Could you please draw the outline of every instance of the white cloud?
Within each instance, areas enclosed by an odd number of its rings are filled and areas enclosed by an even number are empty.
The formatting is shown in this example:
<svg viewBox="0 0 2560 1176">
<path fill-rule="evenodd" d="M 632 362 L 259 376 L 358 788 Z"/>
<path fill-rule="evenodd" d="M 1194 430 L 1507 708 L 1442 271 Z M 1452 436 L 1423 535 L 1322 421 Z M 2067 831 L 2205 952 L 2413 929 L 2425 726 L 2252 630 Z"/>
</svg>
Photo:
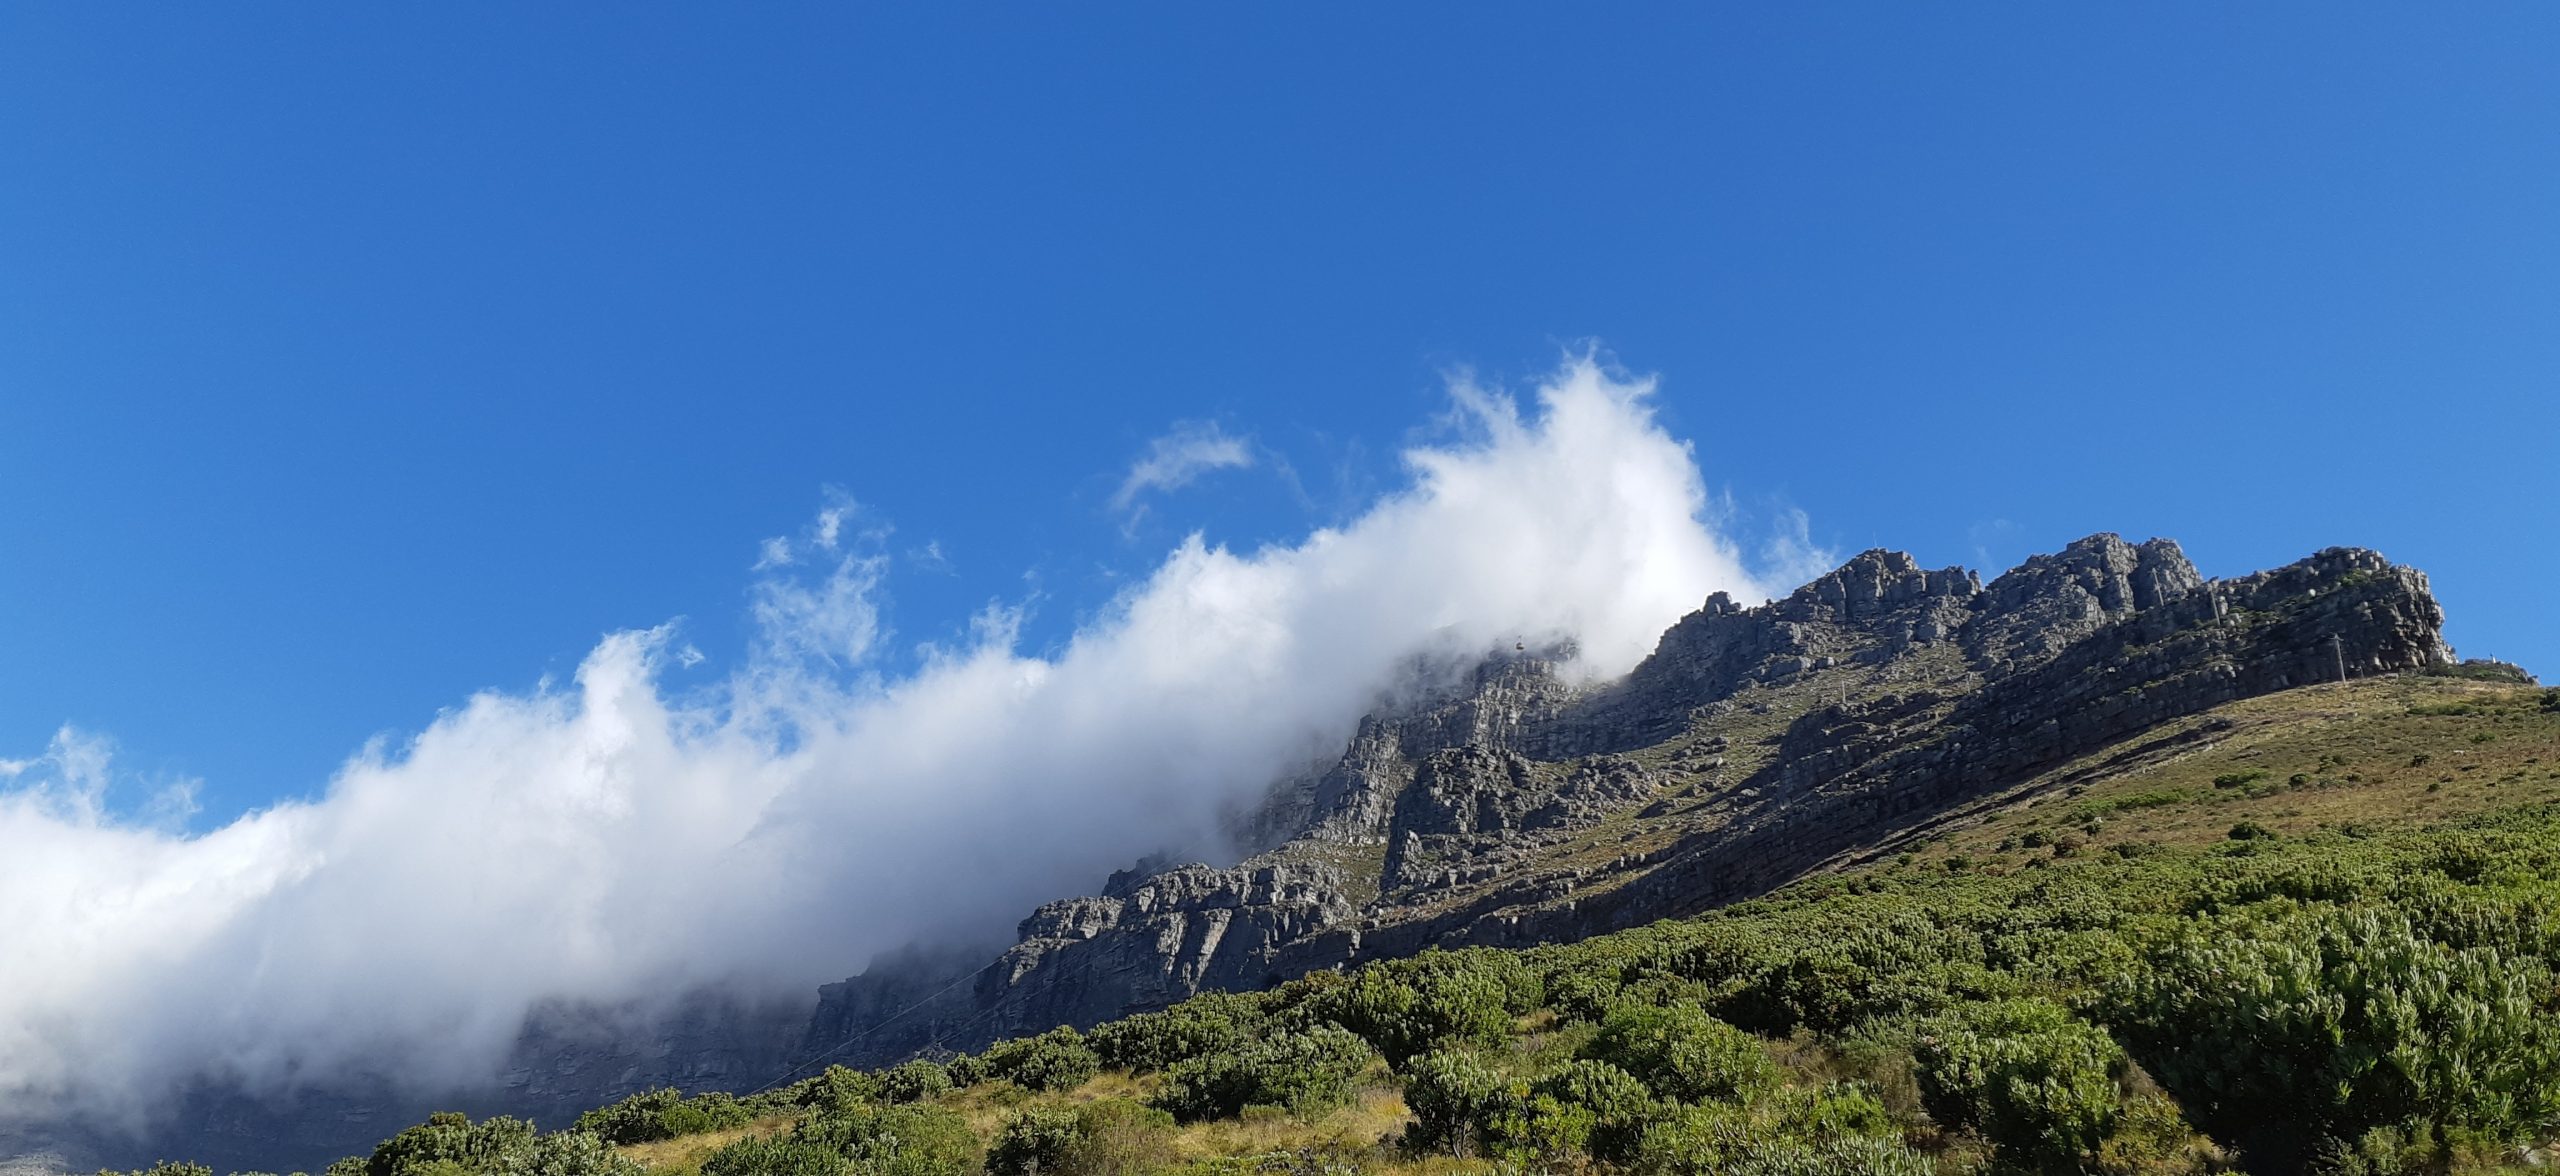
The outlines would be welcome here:
<svg viewBox="0 0 2560 1176">
<path fill-rule="evenodd" d="M 887 565 L 850 501 L 832 501 L 805 535 L 765 547 L 751 609 L 763 632 L 746 666 L 710 695 L 662 690 L 659 664 L 691 656 L 667 629 L 613 634 L 589 653 L 569 686 L 476 695 L 401 745 L 364 748 L 314 801 L 281 804 L 194 836 L 115 819 L 97 802 L 112 768 L 103 745 L 66 730 L 0 794 L 0 1105 L 25 1114 L 57 1099 L 136 1106 L 186 1074 L 213 1069 L 272 1084 L 372 1069 L 425 1085 L 486 1077 L 530 1006 L 551 999 L 621 1002 L 718 982 L 799 995 L 917 937 L 999 934 L 1033 904 L 1095 884 L 1106 871 L 1167 845 L 1214 850 L 1218 813 L 1341 741 L 1370 702 L 1417 654 L 1471 655 L 1528 635 L 1577 637 L 1586 679 L 1623 673 L 1711 590 L 1767 594 L 1703 517 L 1707 499 L 1690 451 L 1651 420 L 1648 382 L 1617 379 L 1585 359 L 1557 371 L 1525 412 L 1506 395 L 1460 386 L 1458 436 L 1405 454 L 1407 481 L 1352 520 L 1289 543 L 1238 552 L 1194 533 L 1049 656 L 1019 650 L 1020 608 L 990 607 L 963 642 L 898 675 L 877 664 Z M 1168 456 L 1139 486 L 1163 485 L 1183 463 Z"/>
<path fill-rule="evenodd" d="M 1779 511 L 1771 532 L 1761 545 L 1757 562 L 1762 573 L 1772 584 L 1782 586 L 1806 583 L 1836 568 L 1843 562 L 1836 550 L 1815 543 L 1810 537 L 1810 522 L 1806 512 L 1796 507 Z"/>
<path fill-rule="evenodd" d="M 847 668 L 862 662 L 872 650 L 879 635 L 880 613 L 873 599 L 887 565 L 884 557 L 844 555 L 836 559 L 821 576 L 799 578 L 776 575 L 763 580 L 756 587 L 751 611 L 763 638 L 760 653 L 772 660 L 812 659 Z"/>
<path fill-rule="evenodd" d="M 1226 435 L 1215 422 L 1183 422 L 1166 434 L 1151 440 L 1146 453 L 1134 463 L 1110 501 L 1113 511 L 1127 511 L 1145 493 L 1180 489 L 1205 473 L 1221 469 L 1251 467 L 1256 460 L 1245 440 Z"/>
<path fill-rule="evenodd" d="M 760 571 L 787 566 L 795 562 L 796 558 L 792 543 L 785 537 L 771 537 L 764 540 L 760 546 L 760 557 L 753 566 L 754 570 Z"/>
</svg>

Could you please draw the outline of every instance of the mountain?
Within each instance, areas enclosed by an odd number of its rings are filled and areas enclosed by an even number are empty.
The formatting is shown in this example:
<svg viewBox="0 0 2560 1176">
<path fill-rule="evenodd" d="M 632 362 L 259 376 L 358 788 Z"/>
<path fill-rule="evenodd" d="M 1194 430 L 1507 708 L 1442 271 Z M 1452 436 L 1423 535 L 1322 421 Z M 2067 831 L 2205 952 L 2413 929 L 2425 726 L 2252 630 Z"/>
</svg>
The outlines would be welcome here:
<svg viewBox="0 0 2560 1176">
<path fill-rule="evenodd" d="M 2089 783 L 2054 769 L 2114 749 L 2131 765 L 2211 737 L 2193 728 L 2148 738 L 2224 704 L 2311 684 L 2454 666 L 2425 576 L 2362 549 L 2334 548 L 2282 568 L 2230 580 L 2204 579 L 2174 542 L 2098 534 L 2029 560 L 1986 585 L 1966 568 L 1924 570 L 1907 554 L 1869 550 L 1783 599 L 1747 609 L 1720 593 L 1666 631 L 1655 652 L 1622 681 L 1578 692 L 1559 679 L 1552 650 L 1496 653 L 1439 698 L 1367 717 L 1327 770 L 1283 783 L 1234 825 L 1253 854 L 1235 865 L 1142 866 L 1115 875 L 1101 894 L 1050 902 L 1020 922 L 1017 942 L 991 960 L 908 954 L 824 989 L 802 1045 L 803 1061 L 873 1065 L 1163 1006 L 1205 989 L 1253 989 L 1316 970 L 1458 945 L 1517 946 L 1582 938 L 1756 896 L 1812 872 L 1893 853 L 1995 808 Z"/>
<path fill-rule="evenodd" d="M 142 1141 L 63 1126 L 0 1139 L 0 1153 L 50 1146 L 83 1161 L 127 1164 L 169 1153 L 238 1166 L 317 1167 L 439 1107 L 529 1115 L 550 1126 L 645 1086 L 751 1091 L 838 1063 L 869 1067 L 1161 1007 L 1206 990 L 1257 990 L 1300 975 L 1449 945 L 1523 946 L 1581 939 L 1756 897 L 1806 877 L 1910 855 L 1991 854 L 2088 838 L 2220 837 L 2237 810 L 2272 822 L 2312 804 L 2333 823 L 2530 799 L 2524 765 L 2421 782 L 2434 747 L 2457 772 L 2494 766 L 2421 710 L 2440 705 L 2412 673 L 2523 677 L 2519 670 L 2455 661 L 2425 576 L 2363 549 L 2334 548 L 2278 569 L 2229 580 L 2204 579 L 2174 543 L 2100 534 L 2033 558 L 1986 584 L 1966 568 L 1924 569 L 1904 553 L 1867 551 L 1780 600 L 1748 608 L 1718 593 L 1666 631 L 1653 654 L 1620 681 L 1575 688 L 1558 672 L 1570 649 L 1499 650 L 1369 714 L 1324 769 L 1282 781 L 1230 822 L 1242 859 L 1227 865 L 1146 861 L 1112 876 L 1098 894 L 1059 899 L 1028 914 L 1011 945 L 915 944 L 796 1005 L 741 1005 L 707 992 L 651 1027 L 607 1009 L 548 1009 L 523 1031 L 511 1069 L 491 1088 L 436 1098 L 349 1087 L 267 1101 L 211 1083 L 188 1094 L 173 1122 Z M 2326 750 L 2363 739 L 2392 748 L 2397 767 L 2331 771 Z"/>
</svg>

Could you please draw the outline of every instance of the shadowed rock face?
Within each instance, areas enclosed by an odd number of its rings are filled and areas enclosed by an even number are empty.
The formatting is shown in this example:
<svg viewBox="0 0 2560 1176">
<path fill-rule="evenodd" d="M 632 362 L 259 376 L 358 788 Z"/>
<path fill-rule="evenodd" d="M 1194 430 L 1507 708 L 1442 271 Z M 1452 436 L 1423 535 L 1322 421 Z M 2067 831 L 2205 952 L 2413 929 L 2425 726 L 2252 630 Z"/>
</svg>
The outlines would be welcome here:
<svg viewBox="0 0 2560 1176">
<path fill-rule="evenodd" d="M 871 975 L 829 987 L 809 1044 L 867 1064 L 1163 1006 L 1205 988 L 1257 988 L 1307 971 L 1444 945 L 1568 940 L 1761 894 L 1844 856 L 1875 852 L 1961 806 L 2156 726 L 2236 699 L 2316 682 L 2447 665 L 2441 614 L 2423 575 L 2360 549 L 2332 549 L 2275 571 L 2209 583 L 2170 540 L 2132 544 L 2103 533 L 2029 560 L 1986 585 L 1965 568 L 1923 570 L 1905 553 L 1869 550 L 1783 599 L 1749 609 L 1718 593 L 1666 632 L 1654 653 L 1619 683 L 1575 694 L 1541 656 L 1492 656 L 1449 697 L 1365 718 L 1336 763 L 1314 777 L 1283 783 L 1239 828 L 1262 851 L 1230 870 L 1195 865 L 1123 874 L 1100 896 L 1049 903 L 1022 923 L 1019 942 L 958 987 L 883 1025 L 844 1015 Z M 1594 859 L 1589 833 L 1603 820 L 1659 818 L 1672 798 L 1712 798 L 1713 819 L 1692 822 L 1665 846 Z"/>
</svg>

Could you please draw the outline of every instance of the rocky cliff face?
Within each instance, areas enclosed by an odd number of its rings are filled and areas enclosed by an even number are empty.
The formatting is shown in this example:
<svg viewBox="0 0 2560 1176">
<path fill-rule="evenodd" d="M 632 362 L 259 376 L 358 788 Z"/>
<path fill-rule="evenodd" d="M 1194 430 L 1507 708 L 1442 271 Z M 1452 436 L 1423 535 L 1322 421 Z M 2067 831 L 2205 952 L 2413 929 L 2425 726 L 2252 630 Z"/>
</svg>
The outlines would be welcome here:
<svg viewBox="0 0 2560 1176">
<path fill-rule="evenodd" d="M 914 1001 L 888 999 L 914 977 L 892 966 L 827 989 L 805 1048 L 866 1064 L 1162 1006 L 1206 988 L 1256 988 L 1305 972 L 1442 944 L 1521 944 L 1577 937 L 1750 897 L 1834 862 L 1876 853 L 2069 760 L 2237 698 L 2330 680 L 2447 665 L 2441 614 L 2421 574 L 2359 549 L 2333 549 L 2280 569 L 2229 581 L 2205 581 L 2174 543 L 2096 535 L 1983 583 L 1965 568 L 1924 570 L 1905 554 L 1870 550 L 1779 601 L 1747 608 L 1719 593 L 1675 625 L 1626 680 L 1580 694 L 1563 687 L 1549 658 L 1522 653 L 1491 656 L 1451 694 L 1367 717 L 1327 771 L 1282 784 L 1238 829 L 1260 852 L 1231 869 L 1194 864 L 1123 872 L 1098 896 L 1051 902 L 1023 921 L 1016 945 Z"/>
</svg>

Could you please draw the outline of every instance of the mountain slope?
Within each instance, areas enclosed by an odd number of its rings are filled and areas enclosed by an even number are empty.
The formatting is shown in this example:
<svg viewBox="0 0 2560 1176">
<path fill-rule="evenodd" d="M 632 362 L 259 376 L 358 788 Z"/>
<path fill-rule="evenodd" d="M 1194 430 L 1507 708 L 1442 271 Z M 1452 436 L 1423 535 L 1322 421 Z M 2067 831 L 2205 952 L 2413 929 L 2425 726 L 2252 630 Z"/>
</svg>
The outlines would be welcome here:
<svg viewBox="0 0 2560 1176">
<path fill-rule="evenodd" d="M 1719 594 L 1677 625 L 1624 681 L 1576 694 L 1539 653 L 1498 654 L 1438 701 L 1368 718 L 1329 770 L 1284 784 L 1237 828 L 1262 851 L 1229 869 L 1195 865 L 1123 872 L 1099 895 L 1047 904 L 1022 922 L 1018 944 L 976 969 L 880 967 L 825 991 L 804 1045 L 809 1056 L 869 1064 L 1162 1006 L 1204 989 L 1253 989 L 1308 972 L 1440 946 L 1529 944 L 1577 939 L 1762 894 L 1808 872 L 1890 852 L 1966 818 L 2110 775 L 2109 758 L 2137 752 L 2218 706 L 2306 685 L 2451 666 L 2440 611 L 2421 574 L 2359 549 L 2333 549 L 2272 572 L 2207 582 L 2173 543 L 2097 535 L 2028 561 L 1985 586 L 1967 569 L 1924 570 L 1903 553 L 1868 551 L 1782 600 L 1746 609 Z M 879 999 L 890 986 L 928 997 L 902 1003 Z"/>
<path fill-rule="evenodd" d="M 2101 534 L 1984 583 L 1966 569 L 1925 570 L 1900 553 L 1866 552 L 1782 600 L 1749 609 L 1717 596 L 1666 632 L 1654 654 L 1622 681 L 1575 691 L 1558 678 L 1559 650 L 1506 650 L 1362 721 L 1333 764 L 1281 784 L 1233 825 L 1249 855 L 1236 865 L 1144 863 L 1114 876 L 1099 894 L 1051 902 L 1024 919 L 1012 946 L 918 945 L 818 994 L 815 1014 L 702 999 L 656 1032 L 592 1010 L 559 1009 L 525 1031 L 513 1072 L 498 1087 L 439 1098 L 437 1105 L 524 1114 L 550 1125 L 641 1087 L 753 1090 L 837 1063 L 876 1065 L 1169 1005 L 1200 991 L 1261 989 L 1300 975 L 1447 946 L 1563 943 L 1750 898 L 1812 875 L 1910 859 L 1938 869 L 2010 869 L 2103 847 L 2214 841 L 2244 820 L 2286 832 L 2455 815 L 2560 794 L 2560 720 L 2542 711 L 2540 691 L 2429 675 L 2454 667 L 2425 577 L 2363 550 L 2334 549 L 2269 573 L 2207 582 L 2168 541 L 2135 545 Z M 137 1150 L 247 1164 L 308 1163 L 353 1150 L 432 1107 L 394 1092 L 334 1088 L 267 1103 L 215 1084 L 200 1088 L 147 1143 L 77 1131 L 20 1140 L 123 1163 Z"/>
</svg>

